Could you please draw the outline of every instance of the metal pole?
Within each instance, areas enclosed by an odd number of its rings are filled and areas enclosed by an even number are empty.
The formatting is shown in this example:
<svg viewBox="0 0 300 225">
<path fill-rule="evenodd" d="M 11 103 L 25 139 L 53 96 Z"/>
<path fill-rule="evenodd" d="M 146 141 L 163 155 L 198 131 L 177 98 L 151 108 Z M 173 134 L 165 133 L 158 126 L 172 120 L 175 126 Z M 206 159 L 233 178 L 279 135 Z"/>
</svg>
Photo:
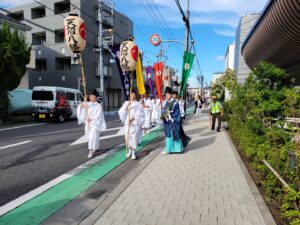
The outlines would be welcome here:
<svg viewBox="0 0 300 225">
<path fill-rule="evenodd" d="M 187 21 L 185 21 L 186 29 L 185 51 L 189 51 L 189 37 L 190 27 L 189 23 L 190 15 L 189 9 L 190 5 L 190 0 L 187 0 L 187 8 L 186 17 Z M 187 95 L 187 86 L 186 84 L 184 91 L 183 100 L 184 98 L 184 109 L 186 115 L 186 109 L 187 101 L 186 103 Z"/>
<path fill-rule="evenodd" d="M 101 93 L 103 97 L 104 95 L 104 75 L 103 71 L 104 71 L 103 52 L 102 40 L 103 36 L 102 33 L 103 29 L 102 24 L 102 4 L 103 4 L 102 0 L 98 3 L 100 3 L 99 12 L 98 11 L 99 27 L 99 46 L 100 50 L 99 55 L 99 67 L 100 85 L 100 95 Z"/>
</svg>

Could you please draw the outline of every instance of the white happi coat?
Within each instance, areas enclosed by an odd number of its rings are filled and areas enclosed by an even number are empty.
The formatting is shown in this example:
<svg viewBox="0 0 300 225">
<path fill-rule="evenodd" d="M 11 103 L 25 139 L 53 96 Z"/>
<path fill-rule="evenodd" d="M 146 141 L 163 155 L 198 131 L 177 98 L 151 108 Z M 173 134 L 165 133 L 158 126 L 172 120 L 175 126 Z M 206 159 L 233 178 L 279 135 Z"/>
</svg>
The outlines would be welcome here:
<svg viewBox="0 0 300 225">
<path fill-rule="evenodd" d="M 142 128 L 146 128 L 147 129 L 151 128 L 151 116 L 153 108 L 152 102 L 150 98 L 146 98 L 148 99 L 144 99 L 144 105 L 150 107 L 148 108 L 143 108 L 145 118 L 144 121 Z"/>
<path fill-rule="evenodd" d="M 185 104 L 184 100 L 178 100 L 180 111 L 181 117 L 184 117 L 185 116 L 184 105 Z"/>
<path fill-rule="evenodd" d="M 130 107 L 129 105 L 130 101 L 126 101 L 123 105 L 118 112 L 120 119 L 124 125 L 125 137 L 126 142 L 130 148 L 135 149 L 137 149 L 138 136 L 138 132 L 144 121 L 144 113 L 142 105 L 137 101 L 131 101 Z M 129 126 L 129 111 L 130 113 L 130 119 L 133 119 Z"/>
<path fill-rule="evenodd" d="M 78 124 L 85 124 L 85 134 L 87 138 L 88 142 L 88 149 L 91 150 L 97 150 L 99 147 L 99 141 L 100 131 L 102 131 L 106 129 L 106 125 L 104 115 L 101 104 L 97 102 L 93 103 L 89 102 L 87 102 L 87 107 L 80 108 L 80 106 L 77 107 L 77 110 Z M 87 122 L 87 118 L 91 118 L 91 122 Z"/>
<path fill-rule="evenodd" d="M 154 99 L 153 108 L 152 117 L 151 119 L 153 123 L 155 123 L 160 124 L 161 122 L 160 118 L 161 116 L 162 106 L 161 108 L 162 102 L 161 104 L 159 97 L 158 99 Z"/>
</svg>

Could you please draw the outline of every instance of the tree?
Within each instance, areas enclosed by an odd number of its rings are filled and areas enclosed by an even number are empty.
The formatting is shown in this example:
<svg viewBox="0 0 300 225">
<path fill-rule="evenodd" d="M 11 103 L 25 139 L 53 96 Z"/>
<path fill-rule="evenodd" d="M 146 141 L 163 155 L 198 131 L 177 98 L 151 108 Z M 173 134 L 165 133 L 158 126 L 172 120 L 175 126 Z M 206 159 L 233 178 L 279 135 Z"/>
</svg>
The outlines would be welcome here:
<svg viewBox="0 0 300 225">
<path fill-rule="evenodd" d="M 228 90 L 231 96 L 234 92 L 237 84 L 237 80 L 235 72 L 231 69 L 227 69 L 224 74 L 221 78 L 217 79 L 216 83 L 212 86 L 212 95 L 216 95 L 222 102 L 225 100 L 225 94 L 226 90 Z"/>
<path fill-rule="evenodd" d="M 0 118 L 7 116 L 8 109 L 9 105 L 8 91 L 15 89 L 19 84 L 26 71 L 26 66 L 30 60 L 30 56 L 31 48 L 29 44 L 25 40 L 24 36 L 19 34 L 15 29 L 12 33 L 7 23 L 6 25 L 5 23 L 0 31 Z"/>
</svg>

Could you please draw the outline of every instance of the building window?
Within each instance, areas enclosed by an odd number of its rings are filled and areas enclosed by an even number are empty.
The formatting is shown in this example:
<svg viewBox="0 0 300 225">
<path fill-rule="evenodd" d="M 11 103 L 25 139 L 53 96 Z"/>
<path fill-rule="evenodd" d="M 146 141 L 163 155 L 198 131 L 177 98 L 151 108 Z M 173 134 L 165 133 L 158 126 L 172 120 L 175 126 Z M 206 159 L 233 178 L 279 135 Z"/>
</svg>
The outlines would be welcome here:
<svg viewBox="0 0 300 225">
<path fill-rule="evenodd" d="M 47 60 L 45 59 L 36 59 L 35 63 L 36 65 L 36 70 L 39 71 L 46 71 L 47 69 Z"/>
<path fill-rule="evenodd" d="M 54 3 L 54 13 L 57 14 L 67 13 L 70 12 L 70 2 L 65 1 L 61 1 L 61 2 Z"/>
<path fill-rule="evenodd" d="M 63 43 L 64 41 L 64 30 L 62 29 L 57 29 L 59 30 L 55 30 L 55 43 Z"/>
<path fill-rule="evenodd" d="M 41 6 L 41 7 L 32 8 L 31 11 L 31 18 L 34 19 L 42 18 L 46 16 L 46 13 L 45 6 Z"/>
<path fill-rule="evenodd" d="M 71 59 L 70 57 L 64 58 L 59 57 L 55 58 L 55 66 L 56 70 L 71 70 Z"/>
<path fill-rule="evenodd" d="M 18 12 L 10 13 L 7 15 L 17 20 L 23 20 L 24 18 L 24 11 L 16 11 Z"/>
<path fill-rule="evenodd" d="M 37 33 L 32 33 L 32 45 L 45 45 L 46 43 L 46 32 L 41 32 Z"/>
</svg>

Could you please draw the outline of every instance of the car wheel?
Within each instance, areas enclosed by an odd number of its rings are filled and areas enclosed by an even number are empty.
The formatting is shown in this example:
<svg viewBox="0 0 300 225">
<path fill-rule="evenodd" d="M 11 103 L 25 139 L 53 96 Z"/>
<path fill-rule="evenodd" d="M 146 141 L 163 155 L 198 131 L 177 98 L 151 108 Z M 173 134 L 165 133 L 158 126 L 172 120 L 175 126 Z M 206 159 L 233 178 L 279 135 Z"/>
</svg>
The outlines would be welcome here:
<svg viewBox="0 0 300 225">
<path fill-rule="evenodd" d="M 58 120 L 61 124 L 62 123 L 66 120 L 65 119 L 64 115 L 59 115 Z"/>
</svg>

